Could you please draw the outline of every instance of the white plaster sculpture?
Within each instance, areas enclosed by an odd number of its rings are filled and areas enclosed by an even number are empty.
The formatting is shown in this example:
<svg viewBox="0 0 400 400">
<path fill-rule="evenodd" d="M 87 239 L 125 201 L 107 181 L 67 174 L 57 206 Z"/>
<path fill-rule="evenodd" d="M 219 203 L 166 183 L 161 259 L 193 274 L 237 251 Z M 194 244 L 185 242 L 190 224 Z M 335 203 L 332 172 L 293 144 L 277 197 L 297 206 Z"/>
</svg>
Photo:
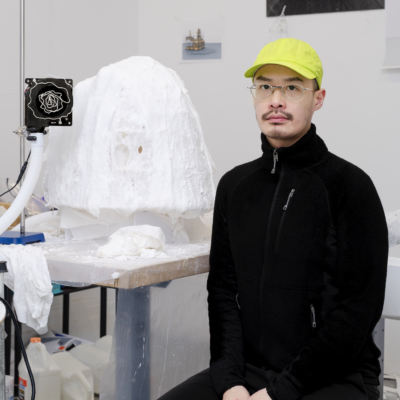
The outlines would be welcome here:
<svg viewBox="0 0 400 400">
<path fill-rule="evenodd" d="M 182 219 L 192 219 L 212 213 L 215 195 L 215 186 L 213 182 L 214 165 L 205 143 L 198 115 L 181 80 L 175 71 L 165 67 L 150 57 L 136 56 L 110 65 L 101 69 L 96 76 L 78 83 L 74 89 L 74 121 L 72 127 L 51 127 L 46 155 L 47 164 L 43 186 L 46 200 L 49 205 L 61 209 L 61 225 L 65 224 L 71 229 L 71 220 L 68 215 L 80 213 L 83 220 L 97 221 L 101 224 L 121 228 L 121 221 L 131 218 L 136 211 L 148 211 L 170 221 L 173 227 L 182 226 Z"/>
<path fill-rule="evenodd" d="M 165 236 L 160 227 L 148 225 L 140 225 L 138 226 L 128 226 L 120 229 L 110 236 L 106 245 L 100 247 L 97 252 L 97 257 L 102 257 L 111 258 L 121 256 L 146 256 L 151 259 L 158 252 L 163 252 L 165 247 Z"/>
</svg>

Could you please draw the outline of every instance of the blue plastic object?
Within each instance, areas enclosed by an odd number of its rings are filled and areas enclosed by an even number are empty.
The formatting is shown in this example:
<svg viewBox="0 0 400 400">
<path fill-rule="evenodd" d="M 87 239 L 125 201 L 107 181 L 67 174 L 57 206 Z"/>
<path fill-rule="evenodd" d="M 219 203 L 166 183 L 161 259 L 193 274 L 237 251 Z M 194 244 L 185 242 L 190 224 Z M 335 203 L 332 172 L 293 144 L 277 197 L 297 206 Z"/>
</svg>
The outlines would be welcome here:
<svg viewBox="0 0 400 400">
<path fill-rule="evenodd" d="M 52 291 L 53 295 L 56 294 L 62 293 L 64 291 L 61 289 L 61 285 L 59 284 L 52 283 L 53 289 L 52 287 Z"/>
<path fill-rule="evenodd" d="M 20 244 L 24 245 L 34 243 L 41 242 L 45 242 L 44 234 L 42 233 L 26 232 L 24 236 L 21 236 L 20 232 L 14 231 L 5 231 L 0 237 L 0 244 L 10 245 L 11 244 Z"/>
</svg>

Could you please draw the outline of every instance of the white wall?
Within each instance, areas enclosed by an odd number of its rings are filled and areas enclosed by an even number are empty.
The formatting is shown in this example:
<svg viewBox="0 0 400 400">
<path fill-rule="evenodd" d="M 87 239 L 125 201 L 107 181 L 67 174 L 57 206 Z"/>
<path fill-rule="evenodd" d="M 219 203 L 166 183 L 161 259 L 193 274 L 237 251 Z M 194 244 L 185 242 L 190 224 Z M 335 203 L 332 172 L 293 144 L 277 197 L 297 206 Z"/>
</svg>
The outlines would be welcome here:
<svg viewBox="0 0 400 400">
<path fill-rule="evenodd" d="M 137 0 L 30 0 L 26 2 L 26 64 L 26 77 L 44 77 L 50 74 L 67 78 L 72 78 L 75 84 L 82 80 L 95 75 L 101 67 L 137 54 L 138 42 L 137 21 Z M 15 181 L 19 173 L 19 138 L 11 132 L 20 126 L 19 107 L 19 86 L 20 82 L 19 67 L 19 20 L 20 12 L 18 0 L 0 2 L 0 69 L 2 80 L 0 87 L 0 125 L 2 144 L 0 148 L 0 190 L 5 189 L 5 181 L 7 177 Z M 42 194 L 41 181 L 36 187 L 35 194 Z M 27 142 L 26 157 L 29 152 L 29 143 Z M 11 196 L 4 197 L 11 201 Z"/>
<path fill-rule="evenodd" d="M 96 73 L 100 67 L 135 54 L 150 56 L 178 72 L 188 88 L 192 100 L 200 115 L 207 145 L 217 166 L 216 183 L 227 170 L 261 155 L 260 133 L 255 120 L 251 96 L 248 92 L 249 80 L 243 77 L 244 72 L 252 63 L 265 42 L 268 31 L 275 19 L 267 18 L 265 0 L 203 0 L 200 4 L 193 0 L 97 0 L 71 1 L 30 0 L 27 5 L 27 76 L 38 77 L 48 73 L 73 78 L 75 83 Z M 327 92 L 324 107 L 313 116 L 317 131 L 332 152 L 356 164 L 372 177 L 386 211 L 400 208 L 400 188 L 397 184 L 397 173 L 400 169 L 400 159 L 397 155 L 400 142 L 398 118 L 400 99 L 400 70 L 381 71 L 385 48 L 385 10 L 372 10 L 340 13 L 292 16 L 287 17 L 289 36 L 306 41 L 316 49 L 324 66 L 323 86 Z M 0 148 L 0 189 L 6 176 L 12 177 L 18 175 L 18 141 L 10 131 L 19 126 L 18 105 L 18 1 L 0 3 L 0 31 L 2 84 L 0 88 L 0 121 L 2 144 Z M 179 64 L 177 51 L 178 19 L 216 17 L 223 16 L 226 40 L 223 44 L 223 61 L 209 64 Z M 400 346 L 397 342 L 400 332 L 400 322 L 386 320 L 385 370 L 400 373 Z M 400 247 L 390 250 L 390 255 L 400 256 Z"/>
<path fill-rule="evenodd" d="M 133 0 L 28 0 L 26 6 L 26 77 L 43 77 L 49 74 L 73 79 L 75 84 L 82 80 L 95 75 L 101 67 L 137 54 L 138 41 L 137 24 L 137 2 Z M 0 74 L 2 78 L 0 86 L 0 190 L 5 191 L 5 180 L 8 176 L 14 182 L 19 173 L 19 139 L 12 131 L 20 126 L 19 105 L 19 0 L 0 2 Z M 100 289 L 92 289 L 70 295 L 70 334 L 92 341 L 99 339 L 100 323 Z M 49 328 L 61 332 L 62 322 L 62 297 L 55 297 L 49 319 Z M 112 335 L 115 315 L 115 291 L 108 288 L 108 308 L 107 333 Z M 35 333 L 24 325 L 23 334 L 25 341 Z M 41 182 L 36 187 L 35 194 L 42 195 Z M 29 151 L 29 144 L 27 143 L 26 157 Z M 8 201 L 13 199 L 7 194 Z"/>
<path fill-rule="evenodd" d="M 255 120 L 251 96 L 247 89 L 250 81 L 243 76 L 246 69 L 251 66 L 258 53 L 266 42 L 266 35 L 276 18 L 266 18 L 265 0 L 234 1 L 222 0 L 203 0 L 200 7 L 196 7 L 197 1 L 177 0 L 139 0 L 139 55 L 148 55 L 178 72 L 186 84 L 193 102 L 201 117 L 206 141 L 217 168 L 216 181 L 228 170 L 235 166 L 261 156 L 260 132 Z M 324 139 L 330 151 L 357 165 L 370 175 L 377 189 L 386 211 L 400 209 L 400 187 L 397 183 L 397 174 L 400 169 L 400 132 L 398 119 L 400 107 L 400 70 L 384 71 L 380 69 L 385 55 L 386 10 L 373 10 L 296 16 L 287 17 L 289 36 L 305 41 L 315 48 L 323 63 L 324 73 L 322 84 L 327 93 L 323 108 L 314 114 L 313 121 L 316 125 L 318 134 Z M 222 62 L 210 64 L 180 64 L 176 53 L 177 27 L 179 19 L 216 17 L 223 16 L 225 26 Z M 400 373 L 400 321 L 386 320 L 385 370 Z M 390 251 L 391 256 L 400 256 L 400 246 Z"/>
</svg>

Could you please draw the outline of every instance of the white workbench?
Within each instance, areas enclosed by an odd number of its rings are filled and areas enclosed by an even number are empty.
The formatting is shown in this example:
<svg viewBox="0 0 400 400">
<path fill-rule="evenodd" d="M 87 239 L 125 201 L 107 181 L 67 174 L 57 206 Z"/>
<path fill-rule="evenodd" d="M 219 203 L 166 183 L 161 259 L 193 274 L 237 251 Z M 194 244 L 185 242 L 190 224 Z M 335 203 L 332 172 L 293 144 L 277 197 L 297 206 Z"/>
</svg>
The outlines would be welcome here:
<svg viewBox="0 0 400 400">
<path fill-rule="evenodd" d="M 164 252 L 167 257 L 145 259 L 140 257 L 133 259 L 122 257 L 118 259 L 96 258 L 97 249 L 107 242 L 103 240 L 94 240 L 74 241 L 57 238 L 50 238 L 44 243 L 33 244 L 43 249 L 47 262 L 52 282 L 72 286 L 84 286 L 92 284 L 116 288 L 118 305 L 117 309 L 110 362 L 101 386 L 102 400 L 126 399 L 133 400 L 155 400 L 167 391 L 189 377 L 209 366 L 210 355 L 206 281 L 209 269 L 209 261 L 210 241 L 193 242 L 180 244 L 166 244 Z M 120 276 L 115 279 L 111 276 L 116 273 Z"/>
<path fill-rule="evenodd" d="M 209 272 L 209 262 L 210 240 L 178 244 L 172 243 L 166 243 L 164 252 L 168 257 L 147 258 L 137 257 L 129 259 L 126 255 L 116 258 L 101 258 L 96 256 L 97 249 L 107 241 L 99 239 L 76 241 L 57 238 L 48 238 L 46 242 L 33 245 L 42 248 L 47 261 L 52 282 L 58 282 L 72 286 L 83 286 L 91 284 L 96 284 L 118 288 L 128 289 L 171 280 L 188 276 Z"/>
</svg>

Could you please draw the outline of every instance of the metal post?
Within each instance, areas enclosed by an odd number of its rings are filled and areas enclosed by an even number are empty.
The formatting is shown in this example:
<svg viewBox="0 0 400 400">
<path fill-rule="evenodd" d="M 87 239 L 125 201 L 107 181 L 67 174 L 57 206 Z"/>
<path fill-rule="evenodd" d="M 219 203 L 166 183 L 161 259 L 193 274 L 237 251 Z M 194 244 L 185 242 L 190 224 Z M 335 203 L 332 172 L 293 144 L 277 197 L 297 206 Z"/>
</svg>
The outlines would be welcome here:
<svg viewBox="0 0 400 400">
<path fill-rule="evenodd" d="M 24 125 L 24 99 L 25 77 L 25 0 L 20 0 L 20 126 L 23 127 Z M 25 161 L 25 138 L 22 136 L 20 139 L 20 167 L 22 167 Z M 25 235 L 25 207 L 22 211 L 20 218 L 20 232 L 21 236 Z M 22 187 L 23 178 L 20 183 Z"/>
<path fill-rule="evenodd" d="M 107 332 L 107 288 L 105 287 L 101 287 L 101 298 L 100 305 L 101 303 L 100 310 L 100 337 L 106 336 Z"/>
<path fill-rule="evenodd" d="M 12 321 L 10 313 L 9 313 L 7 309 L 7 314 L 5 320 L 5 331 L 7 335 L 7 337 L 5 340 L 5 371 L 6 375 L 11 375 L 10 365 L 11 357 L 11 349 L 12 327 Z M 5 299 L 11 306 L 12 302 L 12 291 L 6 285 L 5 288 Z"/>
<path fill-rule="evenodd" d="M 67 293 L 63 295 L 63 310 L 62 329 L 62 333 L 67 334 L 69 334 L 69 327 L 70 299 L 70 294 L 67 294 Z"/>
<path fill-rule="evenodd" d="M 380 392 L 380 400 L 384 399 L 383 398 L 384 375 L 384 352 L 385 330 L 385 319 L 381 318 L 376 325 L 372 334 L 374 342 L 381 352 L 381 355 L 379 359 L 381 368 L 381 374 L 379 380 L 380 380 L 380 384 L 379 388 Z"/>
<path fill-rule="evenodd" d="M 5 338 L 4 321 L 0 325 L 0 400 L 6 400 L 5 391 L 5 363 Z M 0 297 L 4 299 L 4 274 L 7 270 L 5 262 L 1 262 L 0 273 Z"/>
<path fill-rule="evenodd" d="M 14 357 L 14 396 L 17 400 L 19 395 L 18 391 L 19 373 L 19 364 L 21 360 L 22 356 L 21 351 L 22 353 L 22 350 L 19 343 L 17 330 L 15 328 L 14 330 L 14 346 L 15 350 Z M 22 325 L 18 320 L 18 324 L 20 332 L 22 333 Z"/>
<path fill-rule="evenodd" d="M 119 289 L 117 287 L 115 290 L 115 315 L 117 314 L 118 298 L 118 293 Z"/>
</svg>

